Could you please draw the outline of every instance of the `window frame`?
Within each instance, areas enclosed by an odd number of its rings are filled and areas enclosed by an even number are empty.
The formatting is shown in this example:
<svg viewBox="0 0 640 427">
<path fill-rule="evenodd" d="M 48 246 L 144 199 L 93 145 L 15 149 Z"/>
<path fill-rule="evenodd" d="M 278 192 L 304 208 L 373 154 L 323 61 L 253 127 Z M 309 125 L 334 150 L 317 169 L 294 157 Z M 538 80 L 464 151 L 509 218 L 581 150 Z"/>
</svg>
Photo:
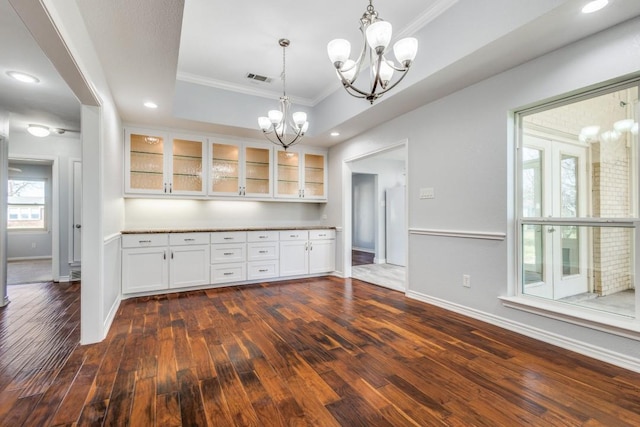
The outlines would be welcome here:
<svg viewBox="0 0 640 427">
<path fill-rule="evenodd" d="M 535 218 L 523 217 L 523 191 L 522 186 L 524 135 L 523 119 L 530 115 L 637 86 L 640 93 L 640 76 L 620 82 L 604 85 L 594 89 L 586 89 L 578 93 L 537 104 L 534 106 L 512 112 L 515 156 L 513 158 L 516 166 L 512 169 L 514 174 L 514 222 L 515 266 L 514 270 L 516 277 L 512 278 L 514 286 L 510 286 L 508 295 L 500 297 L 502 304 L 507 307 L 630 338 L 640 341 L 640 293 L 638 287 L 640 283 L 640 218 L 638 212 L 640 201 L 638 178 L 640 166 L 640 151 L 638 144 L 640 137 L 636 137 L 636 144 L 632 145 L 631 155 L 634 161 L 631 171 L 629 191 L 634 199 L 631 208 L 632 217 L 620 218 L 602 218 L 580 217 L 575 218 L 545 217 Z M 593 309 L 525 294 L 524 290 L 522 234 L 523 225 L 533 225 L 554 226 L 572 225 L 600 227 L 619 227 L 634 229 L 634 242 L 632 273 L 635 292 L 635 314 L 633 318 Z M 640 108 L 636 108 L 636 121 L 640 121 Z"/>
<path fill-rule="evenodd" d="M 43 194 L 44 204 L 20 203 L 11 203 L 7 199 L 7 221 L 9 221 L 10 211 L 12 209 L 18 209 L 18 218 L 12 221 L 18 221 L 22 220 L 23 212 L 27 212 L 27 220 L 31 220 L 32 210 L 36 208 L 42 209 L 42 227 L 35 227 L 21 228 L 11 227 L 7 223 L 7 231 L 11 233 L 36 233 L 49 232 L 49 218 L 51 207 L 51 201 L 49 195 L 49 179 L 45 177 L 23 177 L 15 178 L 9 177 L 7 184 L 7 186 L 9 181 L 26 181 L 39 182 L 43 183 L 44 189 L 44 196 Z"/>
</svg>

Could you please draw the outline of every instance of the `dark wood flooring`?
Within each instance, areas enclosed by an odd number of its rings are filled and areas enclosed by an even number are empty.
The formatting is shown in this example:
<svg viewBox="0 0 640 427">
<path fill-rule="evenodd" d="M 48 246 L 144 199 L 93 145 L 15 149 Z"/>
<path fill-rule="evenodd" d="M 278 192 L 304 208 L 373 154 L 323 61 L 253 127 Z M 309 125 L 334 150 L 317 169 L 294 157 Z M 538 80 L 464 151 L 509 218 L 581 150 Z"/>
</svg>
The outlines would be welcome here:
<svg viewBox="0 0 640 427">
<path fill-rule="evenodd" d="M 22 302 L 14 295 L 12 305 L 0 312 L 0 363 L 0 426 L 90 425 L 131 426 L 298 426 L 473 426 L 596 426 L 640 426 L 640 375 L 591 359 L 407 298 L 403 294 L 353 280 L 317 278 L 268 284 L 197 291 L 123 301 L 106 341 L 69 350 L 77 339 L 78 291 L 72 286 L 38 296 L 26 293 L 30 301 Z"/>
<path fill-rule="evenodd" d="M 352 266 L 363 265 L 373 264 L 374 260 L 375 254 L 362 251 L 352 250 Z"/>
</svg>

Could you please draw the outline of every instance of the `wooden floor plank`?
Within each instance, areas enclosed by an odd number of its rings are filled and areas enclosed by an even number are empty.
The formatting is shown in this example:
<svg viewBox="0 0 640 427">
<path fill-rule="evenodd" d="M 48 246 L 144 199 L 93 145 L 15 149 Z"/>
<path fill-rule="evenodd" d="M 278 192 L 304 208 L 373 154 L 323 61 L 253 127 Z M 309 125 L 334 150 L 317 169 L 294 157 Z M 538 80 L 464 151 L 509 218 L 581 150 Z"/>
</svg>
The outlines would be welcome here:
<svg viewBox="0 0 640 427">
<path fill-rule="evenodd" d="M 123 300 L 106 339 L 98 345 L 79 346 L 79 284 L 59 286 L 53 284 L 23 285 L 13 288 L 12 303 L 0 312 L 0 425 L 50 426 L 54 425 L 257 426 L 439 426 L 543 425 L 547 426 L 640 425 L 640 375 L 406 297 L 400 293 L 354 280 L 320 277 L 247 286 L 211 289 Z"/>
</svg>

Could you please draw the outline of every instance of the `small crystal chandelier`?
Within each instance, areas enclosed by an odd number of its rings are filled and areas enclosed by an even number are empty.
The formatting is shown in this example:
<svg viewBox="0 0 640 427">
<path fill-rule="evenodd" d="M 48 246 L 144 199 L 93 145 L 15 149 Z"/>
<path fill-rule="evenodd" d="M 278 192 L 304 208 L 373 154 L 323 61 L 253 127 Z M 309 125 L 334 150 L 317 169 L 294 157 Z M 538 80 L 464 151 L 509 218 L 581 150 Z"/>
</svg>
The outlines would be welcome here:
<svg viewBox="0 0 640 427">
<path fill-rule="evenodd" d="M 307 130 L 309 125 L 306 113 L 302 112 L 295 112 L 289 118 L 289 112 L 291 105 L 290 99 L 286 94 L 286 74 L 285 51 L 291 42 L 287 39 L 280 39 L 279 44 L 283 49 L 283 69 L 282 74 L 283 90 L 283 94 L 280 98 L 279 110 L 272 110 L 268 111 L 268 117 L 258 117 L 259 126 L 265 135 L 265 137 L 275 144 L 283 147 L 285 151 L 293 145 L 299 142 Z M 289 128 L 294 132 L 288 134 Z"/>
<path fill-rule="evenodd" d="M 384 55 L 392 36 L 392 25 L 379 18 L 370 0 L 365 13 L 360 20 L 360 30 L 363 36 L 363 47 L 357 62 L 349 59 L 351 48 L 349 41 L 342 39 L 335 39 L 328 43 L 327 49 L 329 57 L 335 68 L 338 76 L 347 92 L 354 97 L 366 99 L 371 103 L 396 86 L 406 75 L 417 53 L 418 41 L 414 38 L 405 38 L 398 41 L 393 46 L 394 54 L 400 65 L 396 66 L 391 60 L 386 59 Z M 368 91 L 359 89 L 354 86 L 366 57 L 369 58 L 371 79 Z M 390 84 L 394 71 L 403 73 L 395 83 Z"/>
</svg>

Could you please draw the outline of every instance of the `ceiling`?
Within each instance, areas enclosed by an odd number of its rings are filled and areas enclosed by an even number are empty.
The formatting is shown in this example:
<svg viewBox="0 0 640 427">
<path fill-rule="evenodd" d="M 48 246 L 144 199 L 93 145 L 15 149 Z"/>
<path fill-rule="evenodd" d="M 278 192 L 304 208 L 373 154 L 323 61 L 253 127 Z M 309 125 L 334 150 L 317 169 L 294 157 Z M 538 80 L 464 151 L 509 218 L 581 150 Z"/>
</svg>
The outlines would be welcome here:
<svg viewBox="0 0 640 427">
<path fill-rule="evenodd" d="M 640 15 L 640 2 L 636 0 L 616 0 L 596 15 L 583 15 L 578 12 L 586 0 L 490 0 L 489 5 L 472 0 L 403 0 L 401 8 L 395 0 L 375 0 L 374 5 L 382 18 L 394 24 L 394 40 L 404 36 L 416 36 L 421 44 L 412 70 L 398 88 L 371 106 L 365 101 L 349 97 L 341 88 L 326 54 L 326 43 L 334 38 L 348 38 L 354 51 L 362 46 L 357 23 L 368 1 L 329 0 L 313 3 L 291 0 L 250 1 L 194 0 L 76 0 L 108 82 L 121 117 L 125 123 L 246 137 L 262 138 L 257 128 L 257 116 L 276 106 L 281 90 L 282 49 L 278 45 L 278 38 L 289 38 L 292 42 L 286 53 L 287 91 L 298 108 L 308 112 L 311 125 L 306 141 L 311 145 L 330 146 L 364 131 L 374 124 L 383 122 L 483 79 L 616 24 Z M 8 0 L 0 0 L 0 39 L 7 42 L 0 43 L 0 107 L 12 111 L 11 129 L 23 129 L 28 122 L 69 129 L 79 129 L 80 115 L 79 103 L 13 11 Z M 40 78 L 40 84 L 29 86 L 11 80 L 5 72 L 12 69 L 27 72 Z M 271 77 L 271 83 L 258 83 L 244 78 L 248 72 Z M 141 105 L 148 100 L 156 102 L 160 108 L 151 111 Z M 328 136 L 334 129 L 342 134 L 336 138 Z"/>
</svg>

